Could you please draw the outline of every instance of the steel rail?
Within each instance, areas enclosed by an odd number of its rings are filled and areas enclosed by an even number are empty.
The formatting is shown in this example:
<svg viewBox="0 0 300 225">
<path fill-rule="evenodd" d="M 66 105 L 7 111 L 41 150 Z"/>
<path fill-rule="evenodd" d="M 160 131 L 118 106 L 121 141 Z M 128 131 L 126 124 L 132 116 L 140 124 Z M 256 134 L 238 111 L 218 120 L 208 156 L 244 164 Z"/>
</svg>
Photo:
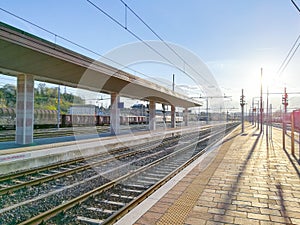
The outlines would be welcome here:
<svg viewBox="0 0 300 225">
<path fill-rule="evenodd" d="M 185 163 L 171 173 L 167 175 L 167 176 L 163 178 L 144 192 L 142 193 L 136 198 L 108 218 L 101 224 L 105 225 L 108 224 L 112 224 L 114 223 L 126 214 L 143 201 L 147 198 L 154 192 L 176 175 L 188 166 L 209 149 L 219 141 L 217 140 L 215 141 L 214 141 L 209 145 L 191 158 Z M 186 149 L 193 146 L 194 145 L 210 139 L 211 138 L 219 135 L 219 134 L 224 132 L 225 131 L 221 131 L 216 134 L 213 134 L 200 140 L 195 143 L 189 145 L 184 149 Z M 231 126 L 230 128 L 226 128 L 226 131 L 232 128 Z"/>
<path fill-rule="evenodd" d="M 73 207 L 78 204 L 80 204 L 89 198 L 97 195 L 105 191 L 119 183 L 144 171 L 158 164 L 164 160 L 168 159 L 185 150 L 201 142 L 208 140 L 213 136 L 215 136 L 218 134 L 211 134 L 213 135 L 208 135 L 195 143 L 190 144 L 179 150 L 163 157 L 152 162 L 127 174 L 115 179 L 114 180 L 86 193 L 60 205 L 52 209 L 42 213 L 24 222 L 20 223 L 20 225 L 33 225 L 42 223 L 50 219 L 58 214 L 67 210 Z M 122 215 L 125 211 L 130 209 L 126 207 L 119 213 L 110 217 L 107 221 L 114 221 Z M 198 153 L 189 160 L 189 164 L 194 160 L 199 153 Z M 134 201 L 131 205 L 135 206 L 135 205 L 139 203 L 138 201 Z M 158 182 L 162 185 L 163 181 Z M 225 131 L 223 131 L 217 133 L 219 134 Z M 176 175 L 180 170 L 176 171 Z M 170 178 L 168 175 L 167 177 L 169 180 Z M 147 191 L 148 195 L 150 192 Z M 153 191 L 152 189 L 151 187 L 151 191 Z"/>
<path fill-rule="evenodd" d="M 47 176 L 42 177 L 29 181 L 11 186 L 0 189 L 0 195 L 2 195 L 8 193 L 12 193 L 12 192 L 22 188 L 31 186 L 52 180 L 56 179 L 76 173 L 93 167 L 96 166 L 113 161 L 116 159 L 120 159 L 124 158 L 148 151 L 148 150 L 154 148 L 150 146 L 146 147 L 142 148 L 144 149 L 140 149 L 116 156 L 111 157 L 100 161 L 91 163 L 64 171 L 59 172 L 55 174 L 50 174 Z M 99 157 L 103 155 L 110 155 L 112 152 L 104 154 L 106 153 L 104 153 L 96 156 L 89 157 L 92 158 Z M 176 139 L 171 139 L 167 141 L 167 145 L 168 144 L 176 141 Z M 61 167 L 61 165 L 57 166 L 51 169 Z M 114 150 L 117 152 L 122 151 L 118 149 L 119 150 Z M 88 160 L 84 158 L 83 160 Z M 164 143 L 165 144 L 160 144 L 162 145 L 166 144 Z M 49 168 L 46 169 L 49 170 Z"/>
</svg>

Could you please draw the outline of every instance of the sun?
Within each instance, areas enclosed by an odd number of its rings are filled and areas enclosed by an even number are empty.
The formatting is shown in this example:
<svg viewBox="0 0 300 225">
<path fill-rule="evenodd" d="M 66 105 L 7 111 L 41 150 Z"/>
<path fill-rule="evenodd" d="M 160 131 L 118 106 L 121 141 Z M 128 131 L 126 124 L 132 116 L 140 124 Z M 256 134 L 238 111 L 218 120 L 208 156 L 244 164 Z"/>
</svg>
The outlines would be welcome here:
<svg viewBox="0 0 300 225">
<path fill-rule="evenodd" d="M 262 68 L 261 81 L 264 89 L 274 90 L 279 88 L 283 86 L 283 82 L 281 78 L 280 80 L 280 77 L 274 69 L 274 66 L 273 68 L 265 67 L 267 68 Z"/>
</svg>

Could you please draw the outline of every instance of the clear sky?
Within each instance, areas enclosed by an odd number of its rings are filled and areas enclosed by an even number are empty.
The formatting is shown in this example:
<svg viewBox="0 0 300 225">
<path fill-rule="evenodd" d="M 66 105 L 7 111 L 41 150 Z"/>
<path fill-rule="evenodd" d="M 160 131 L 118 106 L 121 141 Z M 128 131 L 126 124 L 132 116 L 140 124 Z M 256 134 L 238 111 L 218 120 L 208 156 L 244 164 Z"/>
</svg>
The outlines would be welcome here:
<svg viewBox="0 0 300 225">
<path fill-rule="evenodd" d="M 185 1 L 173 0 L 153 1 L 137 0 L 127 0 L 126 3 L 157 33 L 166 41 L 173 43 L 189 50 L 199 57 L 208 67 L 213 74 L 221 90 L 228 96 L 232 96 L 232 101 L 228 104 L 234 107 L 239 107 L 239 97 L 244 87 L 247 102 L 250 104 L 252 97 L 259 96 L 260 68 L 264 68 L 264 88 L 268 79 L 270 92 L 282 92 L 285 84 L 289 91 L 295 92 L 299 91 L 300 51 L 296 53 L 283 74 L 279 76 L 277 72 L 292 45 L 300 33 L 300 14 L 290 0 L 189 0 Z M 113 22 L 85 0 L 25 0 L 0 0 L 0 7 L 53 32 L 99 53 L 104 54 L 120 46 L 137 41 L 133 36 Z M 14 26 L 80 52 L 80 50 L 49 35 L 5 13 L 0 10 L 0 20 Z M 93 0 L 93 2 L 124 24 L 125 19 L 124 6 L 119 0 Z M 127 24 L 129 28 L 144 40 L 158 40 L 151 32 L 127 10 Z M 151 75 L 159 73 L 159 67 L 152 69 L 146 66 L 143 72 Z M 160 76 L 167 80 L 172 78 L 170 73 L 162 70 Z M 177 85 L 189 85 L 185 80 L 177 77 Z M 278 96 L 272 99 L 274 105 L 279 106 L 281 100 Z M 300 0 L 295 1 L 300 7 Z"/>
</svg>

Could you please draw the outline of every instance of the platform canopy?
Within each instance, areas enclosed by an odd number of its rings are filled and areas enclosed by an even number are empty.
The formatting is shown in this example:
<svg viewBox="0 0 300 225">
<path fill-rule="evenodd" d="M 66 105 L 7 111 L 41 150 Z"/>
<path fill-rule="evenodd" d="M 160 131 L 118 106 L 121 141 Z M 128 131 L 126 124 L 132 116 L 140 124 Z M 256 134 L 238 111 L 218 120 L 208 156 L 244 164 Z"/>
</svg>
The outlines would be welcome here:
<svg viewBox="0 0 300 225">
<path fill-rule="evenodd" d="M 100 62 L 45 40 L 3 23 L 0 23 L 0 73 L 15 76 L 19 74 L 26 74 L 33 75 L 36 80 L 43 81 L 91 90 L 108 94 L 113 93 L 119 93 L 121 96 L 144 100 L 153 100 L 158 103 L 163 103 L 188 108 L 190 107 L 201 106 L 201 103 L 147 80 L 143 79 Z"/>
</svg>

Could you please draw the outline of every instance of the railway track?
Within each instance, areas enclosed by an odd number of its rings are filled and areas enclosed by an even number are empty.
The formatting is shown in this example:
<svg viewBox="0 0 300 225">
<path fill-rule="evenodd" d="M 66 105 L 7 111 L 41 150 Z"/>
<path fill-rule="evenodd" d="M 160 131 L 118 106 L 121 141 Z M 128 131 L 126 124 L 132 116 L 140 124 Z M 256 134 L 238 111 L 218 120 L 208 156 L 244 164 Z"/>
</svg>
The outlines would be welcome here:
<svg viewBox="0 0 300 225">
<path fill-rule="evenodd" d="M 83 134 L 88 134 L 90 131 L 90 127 L 78 127 L 74 128 L 64 128 L 56 129 L 58 128 L 40 129 L 35 129 L 33 135 L 35 139 L 40 138 L 49 138 L 56 137 L 71 136 Z M 4 142 L 13 141 L 15 140 L 15 130 L 1 130 L 0 133 L 0 142 Z M 100 127 L 96 127 L 98 134 L 101 133 L 107 132 L 109 131 L 109 127 L 105 126 L 98 126 Z"/>
<path fill-rule="evenodd" d="M 106 133 L 110 130 L 109 126 L 97 126 L 92 129 L 91 129 L 91 127 L 74 127 L 62 128 L 56 129 L 58 128 L 40 129 L 35 129 L 33 135 L 34 139 L 45 138 L 51 138 L 58 137 L 71 136 L 80 135 L 91 134 L 91 130 L 93 131 L 93 133 L 97 132 L 97 134 Z M 0 142 L 4 142 L 13 141 L 15 140 L 15 130 L 0 130 Z M 121 126 L 121 130 L 128 130 L 128 128 L 130 128 L 132 132 L 137 131 L 145 130 L 147 129 L 145 125 L 132 125 L 128 126 Z"/>
<path fill-rule="evenodd" d="M 41 167 L 29 169 L 29 170 L 17 172 L 0 176 L 0 195 L 7 194 L 25 187 L 29 187 L 41 183 L 60 178 L 61 177 L 70 175 L 74 173 L 87 170 L 92 168 L 93 169 L 100 165 L 111 162 L 115 160 L 122 160 L 129 157 L 133 156 L 146 151 L 151 151 L 152 146 L 159 146 L 170 145 L 178 140 L 177 136 L 172 138 L 164 139 L 160 144 L 159 141 L 153 141 L 146 144 L 133 146 L 134 147 L 128 147 L 113 149 L 107 152 L 100 153 L 100 154 L 82 157 Z M 105 170 L 105 167 L 100 169 Z"/>
<path fill-rule="evenodd" d="M 77 159 L 77 161 L 54 165 L 48 168 L 40 168 L 22 173 L 18 173 L 0 177 L 0 224 L 38 224 L 42 222 L 49 224 L 99 224 L 114 221 L 124 214 L 128 209 L 140 201 L 148 194 L 154 191 L 157 186 L 161 185 L 183 168 L 177 165 L 186 165 L 202 151 L 207 145 L 208 140 L 217 139 L 219 134 L 210 134 L 210 127 L 199 132 L 184 134 L 180 137 L 176 136 L 165 140 L 161 143 L 152 142 L 145 146 L 138 146 L 128 149 L 116 149 L 108 154 L 101 154 L 90 159 Z"/>
</svg>

